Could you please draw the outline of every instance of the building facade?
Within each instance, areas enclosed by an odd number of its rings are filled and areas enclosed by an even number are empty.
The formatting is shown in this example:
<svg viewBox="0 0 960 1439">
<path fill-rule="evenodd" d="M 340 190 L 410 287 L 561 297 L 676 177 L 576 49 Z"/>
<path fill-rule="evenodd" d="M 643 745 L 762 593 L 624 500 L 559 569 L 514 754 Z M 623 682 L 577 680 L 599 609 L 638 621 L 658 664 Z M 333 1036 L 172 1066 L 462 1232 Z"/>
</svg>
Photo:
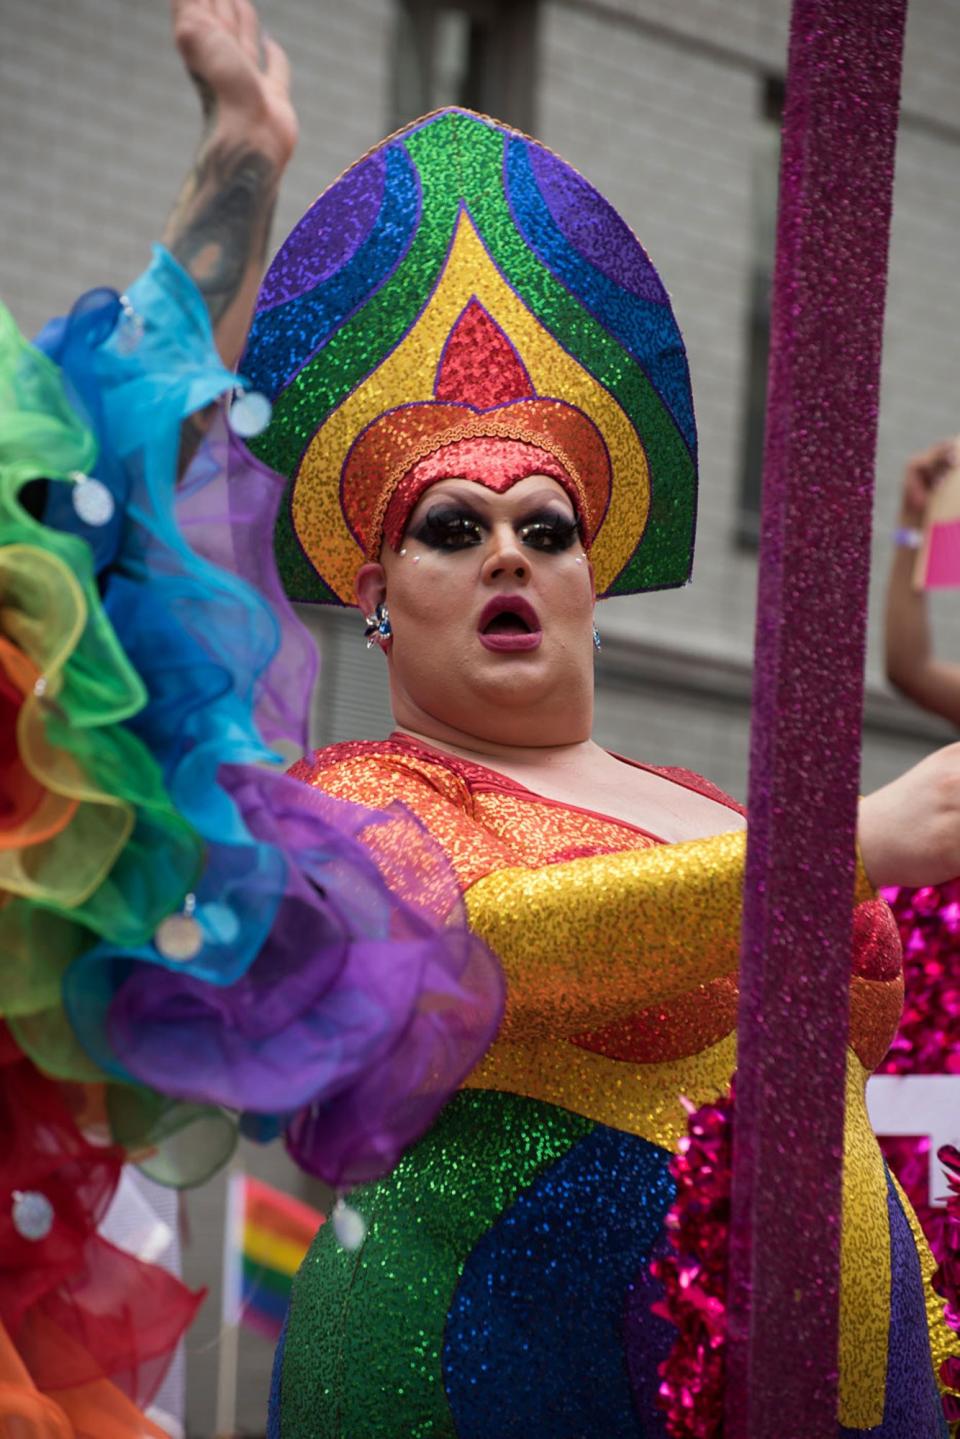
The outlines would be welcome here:
<svg viewBox="0 0 960 1439">
<path fill-rule="evenodd" d="M 614 749 L 656 763 L 689 765 L 745 797 L 766 323 L 775 216 L 777 150 L 789 11 L 783 0 L 262 0 L 263 22 L 291 54 L 303 137 L 284 187 L 274 235 L 278 241 L 325 185 L 388 130 L 439 103 L 467 103 L 532 131 L 576 166 L 612 199 L 642 239 L 670 291 L 688 347 L 699 426 L 701 463 L 699 539 L 693 584 L 682 590 L 606 602 L 601 608 L 597 737 Z M 124 284 L 143 268 L 185 172 L 199 133 L 198 107 L 168 39 L 167 6 L 160 0 L 0 0 L 0 193 L 3 197 L 0 293 L 28 334 L 87 287 Z M 952 733 L 890 695 L 883 686 L 879 627 L 884 578 L 903 462 L 911 452 L 960 429 L 960 91 L 954 78 L 960 46 L 960 0 L 910 0 L 883 374 L 863 776 L 865 790 L 886 781 Z M 324 662 L 314 708 L 315 741 L 382 735 L 390 727 L 382 655 L 366 651 L 355 611 L 310 615 Z M 213 1433 L 221 1183 L 192 1200 L 191 1276 L 215 1291 L 189 1341 L 191 1433 Z M 260 1341 L 244 1339 L 238 1411 L 246 1433 L 262 1432 L 269 1353 Z M 948 593 L 935 604 L 937 643 L 944 656 L 960 656 L 960 599 Z M 274 1181 L 304 1188 L 272 1151 L 247 1161 Z"/>
</svg>

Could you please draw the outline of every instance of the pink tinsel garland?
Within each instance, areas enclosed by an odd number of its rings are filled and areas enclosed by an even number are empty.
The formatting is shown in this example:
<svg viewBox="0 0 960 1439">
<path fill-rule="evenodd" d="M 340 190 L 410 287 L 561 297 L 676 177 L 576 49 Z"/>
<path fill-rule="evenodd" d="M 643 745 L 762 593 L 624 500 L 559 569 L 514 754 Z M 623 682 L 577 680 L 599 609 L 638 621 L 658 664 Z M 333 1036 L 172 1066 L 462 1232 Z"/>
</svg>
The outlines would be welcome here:
<svg viewBox="0 0 960 1439">
<path fill-rule="evenodd" d="M 652 1309 L 673 1323 L 679 1331 L 668 1358 L 661 1363 L 658 1401 L 671 1439 L 719 1439 L 723 1431 L 727 1261 L 729 1229 L 733 1094 L 696 1110 L 688 1104 L 688 1131 L 670 1165 L 678 1193 L 665 1221 L 672 1251 L 650 1265 L 665 1292 Z M 879 1071 L 893 1074 L 960 1073 L 960 879 L 933 888 L 885 891 L 897 919 L 904 951 L 905 1006 L 899 1030 Z M 932 1207 L 928 1198 L 928 1136 L 882 1137 L 883 1151 L 915 1209 L 939 1265 L 931 1283 L 944 1302 L 947 1326 L 960 1333 L 960 1151 L 947 1146 L 937 1154 L 947 1171 L 951 1195 L 946 1207 Z M 945 1361 L 939 1375 L 949 1392 L 942 1399 L 948 1423 L 960 1425 L 960 1354 Z"/>
<path fill-rule="evenodd" d="M 651 1273 L 663 1285 L 664 1296 L 650 1307 L 677 1327 L 678 1335 L 667 1358 L 659 1366 L 658 1407 L 666 1414 L 666 1430 L 671 1439 L 722 1439 L 724 1414 L 727 1264 L 728 1256 L 734 1103 L 731 1095 L 697 1109 L 684 1100 L 688 1113 L 688 1135 L 681 1139 L 678 1152 L 669 1163 L 678 1193 L 664 1221 L 672 1252 L 651 1262 Z M 935 1293 L 943 1299 L 946 1325 L 960 1334 L 960 1150 L 946 1145 L 937 1154 L 947 1173 L 951 1194 L 939 1224 L 944 1257 L 930 1280 Z M 960 1354 L 943 1362 L 939 1375 L 947 1390 L 942 1399 L 944 1414 L 951 1427 L 960 1423 Z"/>
<path fill-rule="evenodd" d="M 675 1324 L 680 1332 L 667 1359 L 659 1365 L 658 1405 L 666 1415 L 666 1429 L 672 1439 L 718 1439 L 722 1432 L 724 1403 L 727 1266 L 730 1211 L 733 1092 L 729 1096 L 695 1110 L 687 1101 L 688 1135 L 680 1140 L 679 1152 L 670 1159 L 670 1170 L 677 1184 L 677 1194 L 665 1220 L 671 1251 L 651 1262 L 651 1272 L 664 1288 L 664 1297 L 652 1306 L 653 1311 Z"/>
<path fill-rule="evenodd" d="M 950 1192 L 946 1207 L 942 1232 L 945 1254 L 931 1280 L 935 1293 L 944 1300 L 944 1316 L 948 1326 L 960 1334 L 960 1152 L 954 1146 L 945 1146 L 938 1151 L 938 1158 L 946 1170 Z M 940 1377 L 949 1392 L 943 1395 L 943 1408 L 947 1420 L 951 1425 L 960 1423 L 960 1355 L 955 1355 L 944 1361 L 940 1369 Z"/>
<path fill-rule="evenodd" d="M 883 892 L 897 919 L 904 955 L 905 1004 L 898 1032 L 878 1072 L 894 1074 L 960 1073 L 960 879 L 916 890 L 890 889 Z M 928 1191 L 929 1138 L 924 1136 L 880 1137 L 884 1155 L 910 1199 L 938 1262 L 945 1257 L 946 1210 L 941 1206 L 930 1206 Z"/>
</svg>

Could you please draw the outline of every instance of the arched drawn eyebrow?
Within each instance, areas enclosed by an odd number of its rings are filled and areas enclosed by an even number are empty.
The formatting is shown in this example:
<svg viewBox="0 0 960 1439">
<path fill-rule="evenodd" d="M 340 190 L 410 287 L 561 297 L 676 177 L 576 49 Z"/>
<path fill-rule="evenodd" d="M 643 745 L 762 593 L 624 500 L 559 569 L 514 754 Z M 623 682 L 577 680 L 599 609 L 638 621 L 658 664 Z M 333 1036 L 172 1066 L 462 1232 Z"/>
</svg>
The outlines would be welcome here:
<svg viewBox="0 0 960 1439">
<path fill-rule="evenodd" d="M 461 491 L 441 490 L 441 480 L 422 497 L 420 504 L 429 496 L 432 503 L 428 503 L 418 519 L 419 504 L 411 514 L 408 524 L 417 524 L 437 507 L 442 505 L 448 508 L 457 506 L 481 522 L 486 522 L 495 501 L 481 492 L 471 491 L 468 496 Z M 514 523 L 526 522 L 532 515 L 543 513 L 553 505 L 552 513 L 560 513 L 578 523 L 575 510 L 568 496 L 563 492 L 542 488 L 523 497 Z"/>
</svg>

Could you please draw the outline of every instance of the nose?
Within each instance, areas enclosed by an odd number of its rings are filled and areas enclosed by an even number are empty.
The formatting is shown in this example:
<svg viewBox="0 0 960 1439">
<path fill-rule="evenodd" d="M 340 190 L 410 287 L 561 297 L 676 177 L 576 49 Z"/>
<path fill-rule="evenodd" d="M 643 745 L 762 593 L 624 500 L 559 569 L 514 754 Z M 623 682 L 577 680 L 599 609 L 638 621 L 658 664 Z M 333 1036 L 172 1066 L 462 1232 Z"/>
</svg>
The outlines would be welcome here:
<svg viewBox="0 0 960 1439">
<path fill-rule="evenodd" d="M 519 542 L 513 527 L 508 521 L 494 524 L 488 544 L 488 552 L 484 559 L 481 574 L 483 581 L 487 583 L 506 578 L 523 585 L 530 579 L 530 567 L 526 556 Z"/>
</svg>

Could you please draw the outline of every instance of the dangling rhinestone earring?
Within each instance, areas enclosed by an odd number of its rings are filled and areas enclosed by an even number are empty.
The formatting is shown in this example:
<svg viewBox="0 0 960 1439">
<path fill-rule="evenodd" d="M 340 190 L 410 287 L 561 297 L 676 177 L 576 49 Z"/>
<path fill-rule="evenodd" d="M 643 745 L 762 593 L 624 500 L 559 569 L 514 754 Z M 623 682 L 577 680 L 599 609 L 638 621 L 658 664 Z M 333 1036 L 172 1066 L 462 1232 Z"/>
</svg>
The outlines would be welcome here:
<svg viewBox="0 0 960 1439">
<path fill-rule="evenodd" d="M 379 603 L 373 614 L 365 616 L 366 627 L 364 631 L 368 650 L 378 644 L 381 648 L 392 635 L 392 629 L 388 609 L 385 603 Z"/>
<path fill-rule="evenodd" d="M 594 647 L 596 651 L 601 651 L 602 645 L 600 634 L 596 624 L 593 625 L 592 635 Z"/>
</svg>

